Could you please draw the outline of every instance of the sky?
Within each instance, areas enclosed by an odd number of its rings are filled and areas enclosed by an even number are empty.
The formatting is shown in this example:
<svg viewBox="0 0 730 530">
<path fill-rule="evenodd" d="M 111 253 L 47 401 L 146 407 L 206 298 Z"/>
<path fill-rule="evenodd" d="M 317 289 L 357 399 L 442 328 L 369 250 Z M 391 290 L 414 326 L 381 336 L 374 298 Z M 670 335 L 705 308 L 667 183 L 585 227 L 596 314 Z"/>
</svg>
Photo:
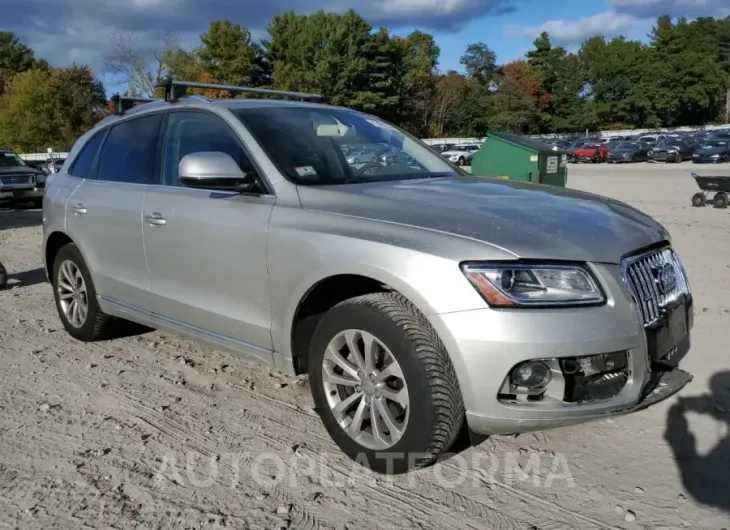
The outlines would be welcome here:
<svg viewBox="0 0 730 530">
<path fill-rule="evenodd" d="M 250 28 L 255 37 L 265 37 L 267 24 L 272 15 L 288 10 L 303 14 L 321 9 L 340 12 L 353 7 L 374 26 L 387 26 L 400 36 L 417 28 L 432 33 L 441 49 L 440 70 L 460 69 L 459 59 L 468 43 L 483 42 L 496 52 L 498 61 L 502 63 L 517 59 L 530 49 L 533 39 L 545 29 L 555 43 L 575 50 L 585 38 L 597 34 L 609 37 L 623 35 L 632 39 L 645 40 L 657 16 L 665 14 L 675 17 L 730 16 L 730 0 L 361 0 L 126 0 L 3 0 L 1 30 L 12 32 L 54 66 L 68 66 L 73 63 L 89 65 L 109 86 L 118 86 L 118 81 L 103 73 L 104 53 L 114 32 L 133 36 L 135 46 L 150 51 L 160 48 L 166 32 L 175 34 L 183 46 L 199 44 L 199 36 L 214 19 L 227 19 Z"/>
</svg>

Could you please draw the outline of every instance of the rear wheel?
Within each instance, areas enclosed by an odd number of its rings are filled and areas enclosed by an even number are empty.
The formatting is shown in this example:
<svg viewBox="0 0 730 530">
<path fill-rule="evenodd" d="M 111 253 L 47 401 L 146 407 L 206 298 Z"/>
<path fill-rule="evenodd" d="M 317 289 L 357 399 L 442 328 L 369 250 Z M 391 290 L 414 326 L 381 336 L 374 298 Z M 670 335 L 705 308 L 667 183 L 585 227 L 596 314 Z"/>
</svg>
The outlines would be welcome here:
<svg viewBox="0 0 730 530">
<path fill-rule="evenodd" d="M 2 263 L 0 263 L 0 288 L 4 288 L 7 285 L 8 277 L 7 271 Z"/>
<path fill-rule="evenodd" d="M 724 192 L 719 192 L 715 194 L 713 200 L 713 204 L 715 208 L 724 209 L 728 207 L 728 195 Z"/>
<path fill-rule="evenodd" d="M 98 304 L 96 293 L 88 268 L 80 252 L 74 243 L 68 243 L 59 250 L 54 261 L 51 278 L 57 310 L 64 327 L 70 335 L 79 340 L 86 342 L 96 341 L 108 337 L 112 322 L 112 318 L 102 312 Z"/>
<path fill-rule="evenodd" d="M 309 366 L 311 389 L 317 409 L 329 434 L 341 449 L 355 461 L 380 473 L 397 474 L 431 464 L 452 445 L 463 426 L 464 407 L 454 368 L 442 343 L 430 324 L 412 304 L 398 293 L 376 293 L 346 300 L 327 312 L 318 323 L 311 345 Z"/>
<path fill-rule="evenodd" d="M 703 193 L 698 192 L 692 196 L 692 206 L 695 207 L 701 207 L 705 205 L 705 197 Z"/>
</svg>

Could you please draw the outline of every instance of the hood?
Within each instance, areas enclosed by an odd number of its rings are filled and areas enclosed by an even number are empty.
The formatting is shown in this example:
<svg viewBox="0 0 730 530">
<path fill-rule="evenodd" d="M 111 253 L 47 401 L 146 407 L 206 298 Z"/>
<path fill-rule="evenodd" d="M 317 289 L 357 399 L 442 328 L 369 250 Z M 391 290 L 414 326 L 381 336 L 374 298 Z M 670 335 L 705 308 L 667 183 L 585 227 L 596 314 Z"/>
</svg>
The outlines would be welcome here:
<svg viewBox="0 0 730 530">
<path fill-rule="evenodd" d="M 639 149 L 635 148 L 615 148 L 611 150 L 611 154 L 630 154 L 635 152 Z"/>
<path fill-rule="evenodd" d="M 299 193 L 303 208 L 436 230 L 498 246 L 521 258 L 548 259 L 618 263 L 625 254 L 667 239 L 668 235 L 661 225 L 645 214 L 618 201 L 569 189 L 504 180 L 469 176 L 330 186 L 299 186 Z"/>
<path fill-rule="evenodd" d="M 22 174 L 34 175 L 43 174 L 42 171 L 37 170 L 33 168 L 26 166 L 13 166 L 11 167 L 0 167 L 0 176 L 6 174 L 11 174 L 15 175 Z"/>
<path fill-rule="evenodd" d="M 701 148 L 695 151 L 695 154 L 702 156 L 711 156 L 717 154 L 723 154 L 727 152 L 729 148 L 723 147 L 713 147 L 711 148 Z"/>
</svg>

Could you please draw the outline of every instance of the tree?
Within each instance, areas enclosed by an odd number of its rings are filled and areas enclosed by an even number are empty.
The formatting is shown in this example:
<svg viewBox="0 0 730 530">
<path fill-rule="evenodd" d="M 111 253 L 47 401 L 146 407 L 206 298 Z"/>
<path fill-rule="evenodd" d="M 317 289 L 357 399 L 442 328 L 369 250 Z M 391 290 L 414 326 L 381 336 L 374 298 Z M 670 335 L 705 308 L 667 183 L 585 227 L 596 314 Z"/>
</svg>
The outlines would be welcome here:
<svg viewBox="0 0 730 530">
<path fill-rule="evenodd" d="M 254 78 L 254 73 L 256 60 L 250 30 L 226 20 L 219 20 L 211 23 L 207 32 L 201 35 L 201 45 L 197 51 L 197 55 L 205 72 L 211 76 L 217 83 L 240 86 L 250 86 Z"/>
<path fill-rule="evenodd" d="M 0 31 L 0 96 L 4 91 L 5 84 L 9 81 L 12 76 L 26 71 L 32 68 L 48 68 L 48 63 L 43 60 L 37 60 L 32 49 L 20 41 L 14 33 L 5 31 Z"/>
<path fill-rule="evenodd" d="M 460 62 L 464 67 L 468 76 L 476 80 L 482 84 L 487 85 L 492 81 L 496 70 L 496 54 L 485 44 L 481 42 L 468 45 L 460 60 Z"/>
<path fill-rule="evenodd" d="M 67 150 L 71 148 L 78 137 L 88 130 L 104 115 L 106 108 L 106 99 L 102 83 L 95 79 L 89 68 L 78 66 L 65 69 L 31 69 L 14 76 L 7 86 L 6 91 L 0 99 L 0 144 L 10 146 L 20 152 L 44 151 L 48 146 L 59 150 Z"/>
<path fill-rule="evenodd" d="M 439 137 L 444 135 L 450 114 L 458 105 L 462 98 L 467 86 L 467 81 L 465 77 L 453 71 L 444 75 L 438 76 L 435 81 L 435 86 L 434 97 L 429 114 L 429 132 L 432 137 Z"/>
<path fill-rule="evenodd" d="M 169 61 L 180 48 L 177 36 L 167 33 L 158 49 L 146 49 L 137 42 L 134 34 L 116 32 L 111 35 L 109 48 L 104 52 L 104 73 L 115 76 L 119 82 L 127 84 L 130 95 L 152 97 L 157 91 L 158 85 L 170 74 Z"/>
<path fill-rule="evenodd" d="M 399 51 L 399 61 L 402 92 L 400 115 L 399 123 L 415 134 L 427 134 L 428 128 L 427 117 L 434 93 L 433 76 L 437 67 L 440 51 L 432 35 L 417 30 L 411 33 L 406 37 L 392 37 L 393 43 Z"/>
<path fill-rule="evenodd" d="M 714 22 L 702 19 L 690 23 L 683 19 L 678 20 L 676 24 L 668 17 L 660 17 L 650 35 L 652 64 L 649 74 L 648 92 L 657 115 L 663 124 L 671 126 L 699 123 L 707 123 L 719 118 L 724 105 L 722 94 L 727 85 L 727 76 L 719 59 L 719 43 Z"/>
<path fill-rule="evenodd" d="M 542 113 L 546 107 L 547 101 L 541 97 L 544 93 L 542 73 L 525 61 L 514 61 L 503 66 L 499 72 L 500 78 L 499 87 L 493 98 L 494 114 L 491 120 L 492 129 L 531 134 L 538 132 Z"/>
</svg>

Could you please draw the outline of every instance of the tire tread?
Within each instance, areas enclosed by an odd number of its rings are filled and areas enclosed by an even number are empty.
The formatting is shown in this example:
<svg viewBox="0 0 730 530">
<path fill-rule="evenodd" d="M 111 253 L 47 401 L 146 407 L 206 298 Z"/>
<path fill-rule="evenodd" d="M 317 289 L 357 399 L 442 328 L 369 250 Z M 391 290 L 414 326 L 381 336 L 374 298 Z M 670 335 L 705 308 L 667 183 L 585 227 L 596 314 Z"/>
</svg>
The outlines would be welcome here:
<svg viewBox="0 0 730 530">
<path fill-rule="evenodd" d="M 416 461 L 416 469 L 430 465 L 452 446 L 462 429 L 465 417 L 465 409 L 456 373 L 447 351 L 435 330 L 427 319 L 409 300 L 399 293 L 391 291 L 364 295 L 346 300 L 336 305 L 335 308 L 344 306 L 363 305 L 375 308 L 391 319 L 405 334 L 411 342 L 418 357 L 424 367 L 431 390 L 435 421 L 431 434 L 431 438 L 424 457 Z"/>
</svg>

